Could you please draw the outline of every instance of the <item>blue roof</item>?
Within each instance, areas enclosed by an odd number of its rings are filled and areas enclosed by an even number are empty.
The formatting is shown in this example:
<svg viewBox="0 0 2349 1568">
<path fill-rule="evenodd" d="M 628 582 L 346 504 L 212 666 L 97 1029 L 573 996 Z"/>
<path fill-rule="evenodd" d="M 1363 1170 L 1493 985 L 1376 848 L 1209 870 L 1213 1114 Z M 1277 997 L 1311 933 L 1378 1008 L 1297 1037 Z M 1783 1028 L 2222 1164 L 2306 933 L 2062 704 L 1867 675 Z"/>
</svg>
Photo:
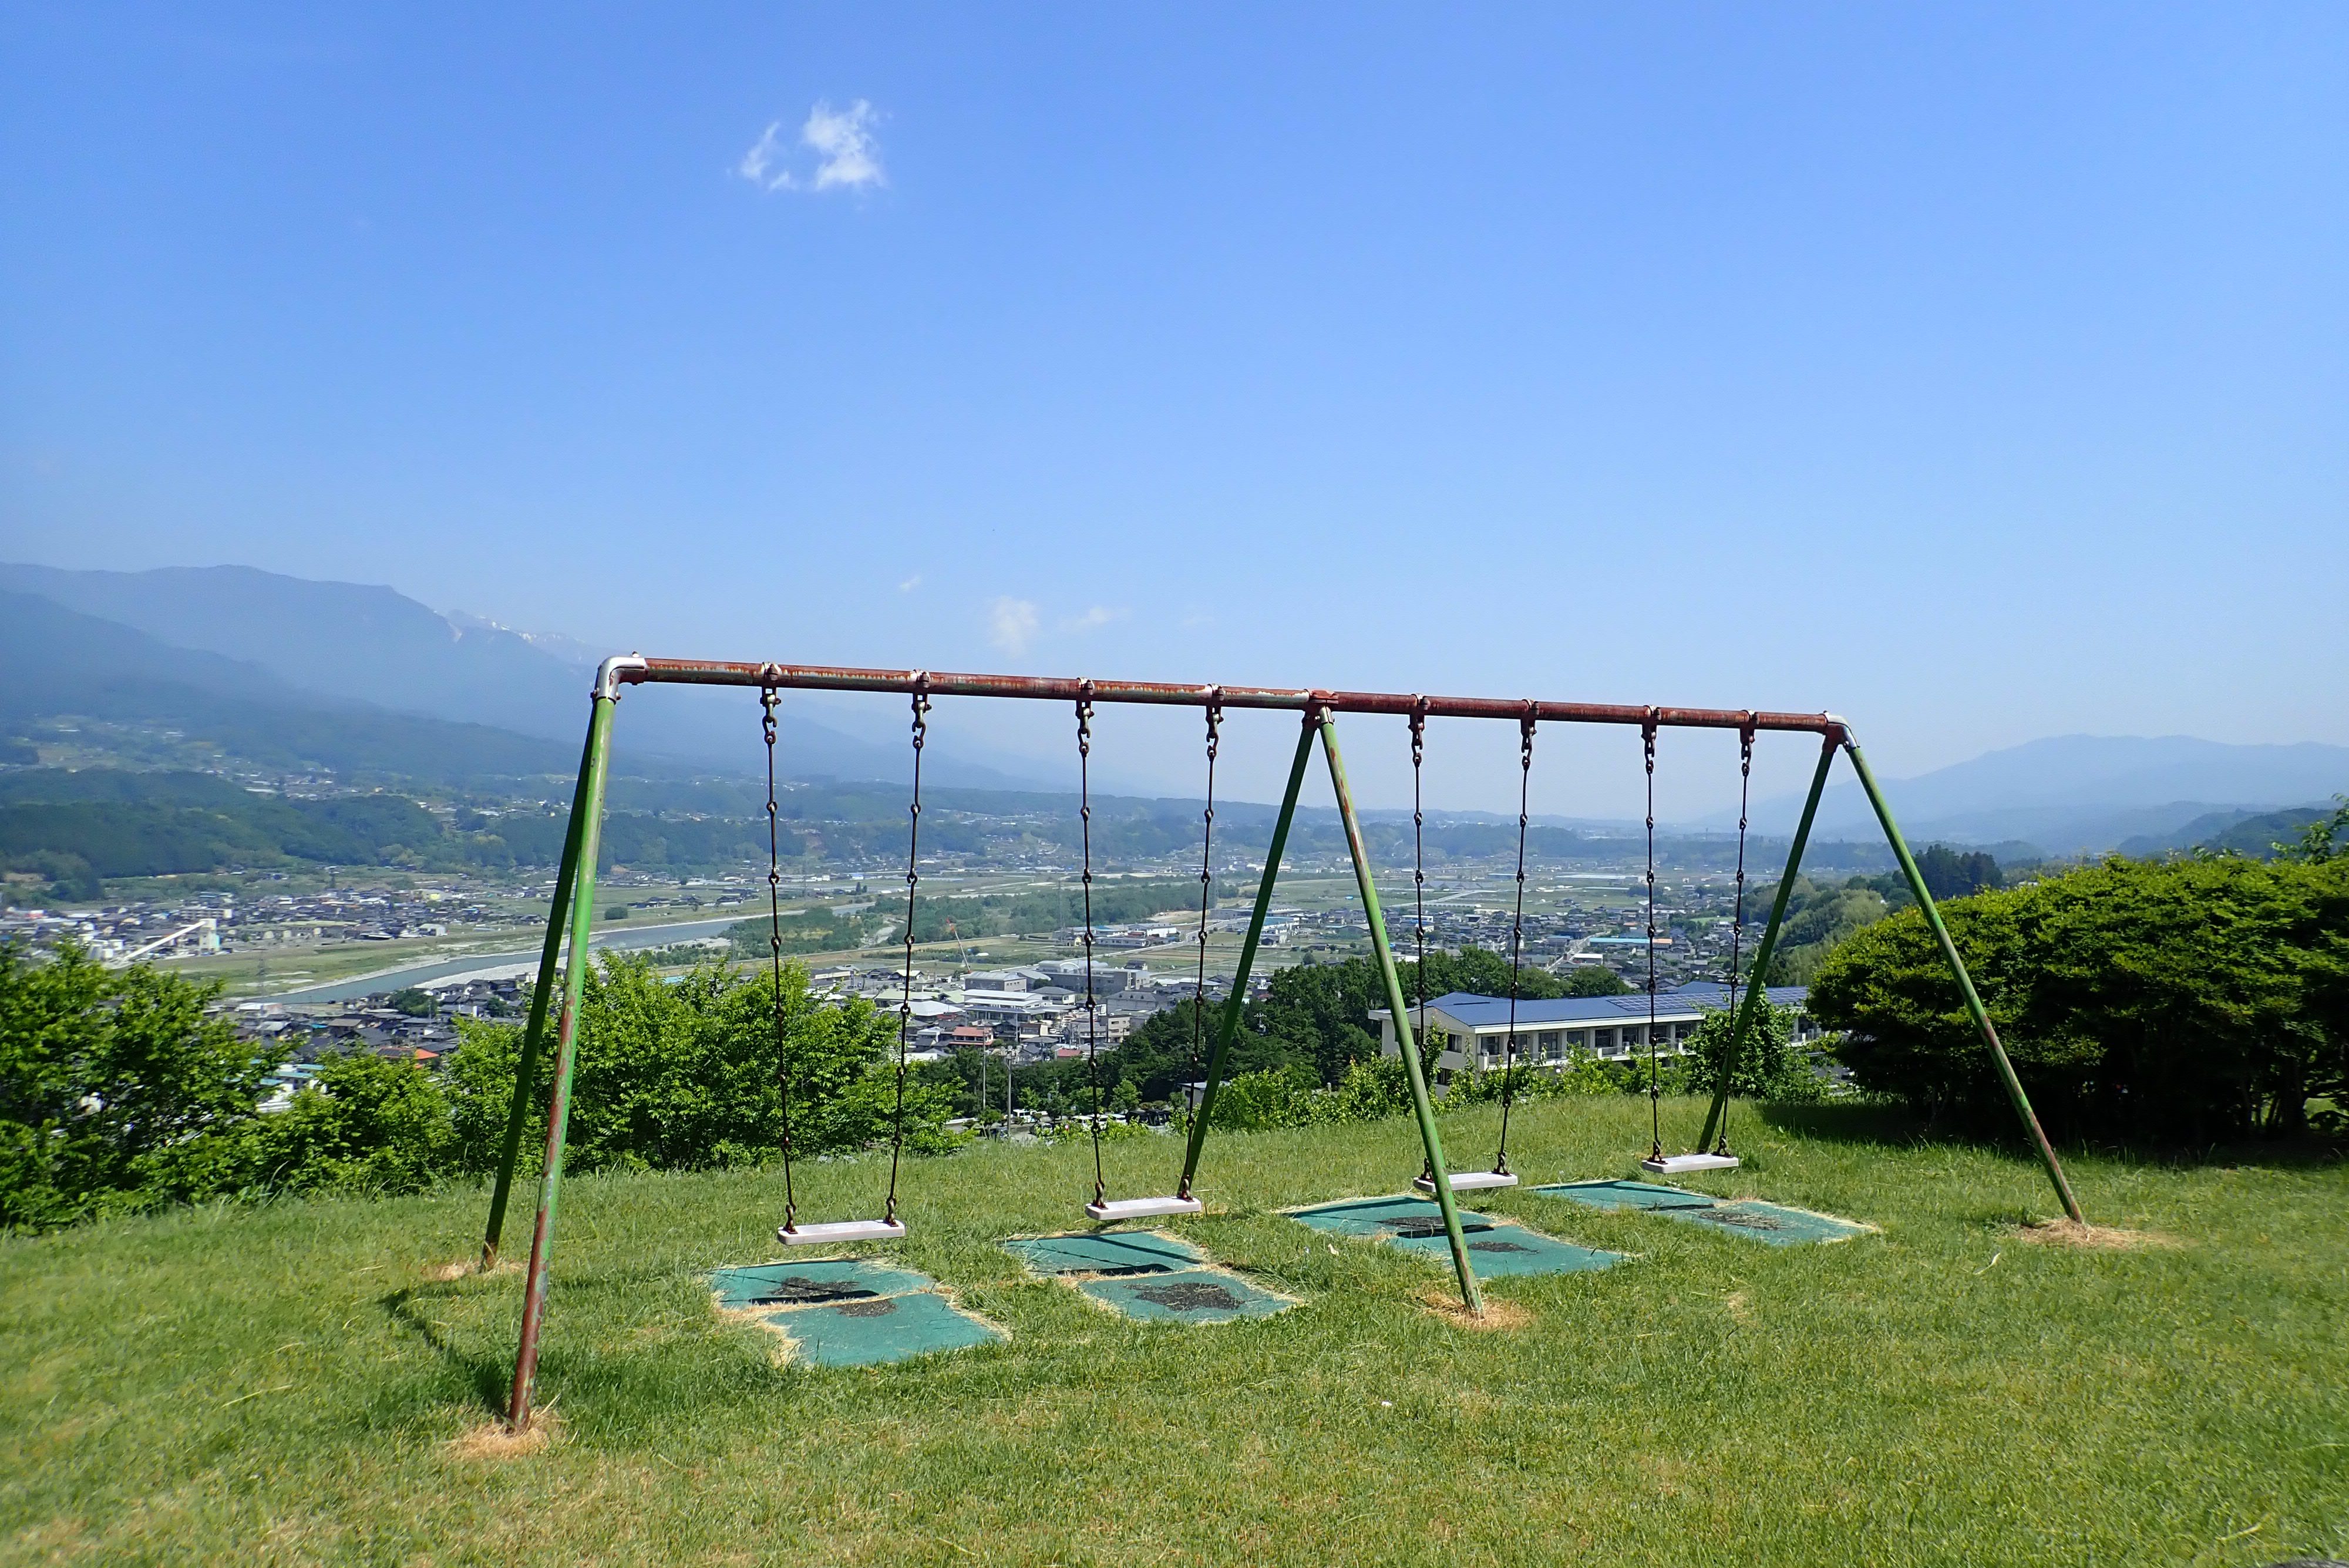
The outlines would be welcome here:
<svg viewBox="0 0 2349 1568">
<path fill-rule="evenodd" d="M 1608 1026 L 1646 1018 L 1650 1002 L 1644 992 L 1613 996 L 1539 1000 L 1521 999 L 1515 1003 L 1517 1027 Z M 1429 999 L 1427 1004 L 1469 1028 L 1506 1028 L 1511 1018 L 1509 999 L 1464 992 L 1453 992 Z M 1719 982 L 1697 981 L 1659 993 L 1655 1000 L 1659 1013 L 1718 1011 L 1743 995 Z M 1779 1006 L 1801 1007 L 1807 996 L 1806 986 L 1766 987 L 1767 1000 Z M 1385 1009 L 1377 1009 L 1372 1016 L 1384 1016 Z"/>
</svg>

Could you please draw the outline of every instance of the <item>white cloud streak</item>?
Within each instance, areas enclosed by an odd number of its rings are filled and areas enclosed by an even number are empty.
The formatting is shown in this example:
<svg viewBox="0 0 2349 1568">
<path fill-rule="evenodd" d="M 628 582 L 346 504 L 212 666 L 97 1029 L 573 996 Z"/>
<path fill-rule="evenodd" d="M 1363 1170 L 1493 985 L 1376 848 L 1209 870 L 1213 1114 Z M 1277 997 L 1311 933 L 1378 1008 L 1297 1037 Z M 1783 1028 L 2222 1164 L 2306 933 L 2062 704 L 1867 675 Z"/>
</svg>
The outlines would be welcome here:
<svg viewBox="0 0 2349 1568">
<path fill-rule="evenodd" d="M 1128 611 L 1123 607 L 1113 608 L 1096 605 L 1089 607 L 1082 614 L 1062 623 L 1062 629 L 1081 633 L 1095 630 L 1126 618 Z"/>
<path fill-rule="evenodd" d="M 792 179 L 787 171 L 777 171 L 771 182 L 768 177 L 781 152 L 778 138 L 782 123 L 777 120 L 767 127 L 756 143 L 746 152 L 737 167 L 736 172 L 743 179 L 770 189 L 788 188 Z"/>
<path fill-rule="evenodd" d="M 859 99 L 842 110 L 821 99 L 812 108 L 792 146 L 784 143 L 781 120 L 771 123 L 737 165 L 735 172 L 741 178 L 768 191 L 857 190 L 885 186 L 887 182 L 874 130 L 881 117 L 868 101 Z M 797 158 L 797 151 L 804 149 L 812 158 Z"/>
<path fill-rule="evenodd" d="M 1024 652 L 1039 630 L 1040 620 L 1037 606 L 1032 602 L 1006 597 L 998 598 L 991 607 L 989 618 L 989 639 L 996 647 L 1015 655 Z"/>
</svg>

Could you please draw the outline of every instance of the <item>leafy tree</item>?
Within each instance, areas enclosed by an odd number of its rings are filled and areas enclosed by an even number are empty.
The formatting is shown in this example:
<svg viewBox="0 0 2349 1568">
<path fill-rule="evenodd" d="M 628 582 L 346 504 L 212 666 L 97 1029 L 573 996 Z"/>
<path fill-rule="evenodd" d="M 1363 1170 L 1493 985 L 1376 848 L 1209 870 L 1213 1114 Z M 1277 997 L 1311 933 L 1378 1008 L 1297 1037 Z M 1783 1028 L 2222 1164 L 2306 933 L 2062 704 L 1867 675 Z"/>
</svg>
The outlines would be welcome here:
<svg viewBox="0 0 2349 1568">
<path fill-rule="evenodd" d="M 1986 852 L 1960 850 L 1934 842 L 1914 858 L 1930 896 L 1937 902 L 2002 888 L 2003 876 L 1995 858 Z"/>
<path fill-rule="evenodd" d="M 698 1168 L 766 1162 L 781 1155 L 785 1106 L 779 1077 L 778 1011 L 768 975 L 707 964 L 667 984 L 646 955 L 604 954 L 589 972 L 582 1003 L 567 1157 L 580 1168 Z M 859 999 L 839 1006 L 813 998 L 799 966 L 785 965 L 781 1011 L 781 1061 L 790 1064 L 790 1120 L 795 1155 L 810 1156 L 868 1147 L 890 1137 L 895 1105 L 896 1019 Z M 477 1169 L 494 1160 L 506 1114 L 519 1033 L 508 1025 L 470 1028 L 451 1070 L 460 1092 L 454 1119 L 463 1134 L 464 1162 Z M 942 1124 L 953 1111 L 952 1092 L 934 1080 L 909 1073 L 905 1098 L 908 1147 L 924 1150 L 947 1147 Z M 551 1050 L 533 1087 L 542 1107 L 551 1091 Z"/>
<path fill-rule="evenodd" d="M 142 1209 L 216 1190 L 237 1165 L 239 1130 L 255 1116 L 264 1078 L 275 1061 L 237 1040 L 228 1026 L 204 1012 L 220 990 L 141 966 L 109 971 L 73 944 L 61 944 L 45 963 L 16 944 L 0 944 L 0 1228 L 46 1228 L 108 1211 Z"/>
<path fill-rule="evenodd" d="M 1884 894 L 1867 877 L 1854 877 L 1840 884 L 1821 884 L 1798 874 L 1791 890 L 1767 979 L 1772 985 L 1806 984 L 1829 954 L 1857 933 L 1884 919 L 1889 909 Z M 1767 909 L 1777 894 L 1774 884 L 1758 891 L 1759 907 Z"/>
<path fill-rule="evenodd" d="M 1601 964 L 1577 964 L 1568 969 L 1561 978 L 1562 994 L 1570 998 L 1599 997 L 1630 993 L 1634 989 L 1610 968 Z"/>
<path fill-rule="evenodd" d="M 2113 859 L 2022 888 L 1952 902 L 1943 916 L 2043 1120 L 2064 1134 L 2200 1142 L 2261 1132 L 2289 1135 L 2304 1129 L 2309 1098 L 2349 1093 L 2349 857 L 2316 862 L 2264 862 L 2229 857 L 2154 864 Z M 1859 1086 L 1899 1096 L 1931 1115 L 1996 1127 L 2009 1116 L 1993 1068 L 1921 917 L 1909 909 L 1858 934 L 1824 962 L 1812 984 L 1808 1007 L 1824 1024 L 1848 1032 L 1838 1051 Z"/>
<path fill-rule="evenodd" d="M 429 1017 L 436 1010 L 436 1002 L 429 992 L 420 988 L 409 987 L 395 992 L 388 999 L 388 1004 L 393 1009 L 410 1017 Z"/>
<path fill-rule="evenodd" d="M 457 1141 L 448 1097 L 435 1077 L 419 1064 L 356 1054 L 328 1057 L 315 1079 L 300 1090 L 284 1111 L 260 1118 L 248 1128 L 254 1179 L 260 1187 L 290 1191 L 345 1190 L 392 1195 L 422 1191 L 447 1168 Z"/>
<path fill-rule="evenodd" d="M 1297 1075 L 1274 1069 L 1239 1074 L 1220 1085 L 1213 1109 L 1213 1126 L 1219 1130 L 1258 1130 L 1309 1125 L 1319 1119 L 1315 1092 Z"/>
<path fill-rule="evenodd" d="M 1686 1085 L 1691 1093 L 1715 1094 L 1725 1072 L 1733 1096 L 1783 1103 L 1819 1099 L 1823 1086 L 1811 1067 L 1809 1053 L 1795 1043 L 1795 1012 L 1763 1000 L 1742 1039 L 1734 1039 L 1737 1007 L 1709 1012 L 1701 1022 L 1690 1044 Z"/>
<path fill-rule="evenodd" d="M 2340 840 L 2349 836 L 2349 795 L 2335 795 L 2336 806 L 2331 814 L 2316 818 L 2302 828 L 2299 839 L 2290 844 L 2275 843 L 2271 846 L 2278 858 L 2310 864 L 2325 864 L 2349 850 Z"/>
<path fill-rule="evenodd" d="M 1454 992 L 1506 997 L 1512 982 L 1507 954 L 1469 945 L 1456 954 L 1430 953 L 1426 961 L 1427 977 L 1426 994 L 1432 998 Z M 1548 999 L 1568 994 L 1613 994 L 1628 989 L 1618 981 L 1618 992 L 1570 993 L 1562 981 L 1531 961 L 1521 961 L 1516 979 L 1517 995 L 1526 999 Z M 1420 993 L 1416 961 L 1405 961 L 1397 966 L 1406 1001 L 1415 1003 Z M 1370 959 L 1351 960 L 1373 978 L 1376 972 Z M 1373 1005 L 1383 1005 L 1383 996 Z"/>
</svg>

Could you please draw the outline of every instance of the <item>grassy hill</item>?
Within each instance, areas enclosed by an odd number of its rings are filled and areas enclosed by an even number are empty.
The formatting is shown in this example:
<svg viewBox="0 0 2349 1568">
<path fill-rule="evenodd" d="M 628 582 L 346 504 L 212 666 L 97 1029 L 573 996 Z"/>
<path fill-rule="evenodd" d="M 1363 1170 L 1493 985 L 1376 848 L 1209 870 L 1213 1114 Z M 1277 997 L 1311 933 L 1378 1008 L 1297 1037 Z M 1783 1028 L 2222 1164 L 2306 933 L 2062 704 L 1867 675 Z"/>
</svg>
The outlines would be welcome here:
<svg viewBox="0 0 2349 1568">
<path fill-rule="evenodd" d="M 497 1460 L 461 1445 L 502 1399 L 519 1305 L 517 1275 L 437 1277 L 478 1241 L 481 1194 L 215 1210 L 0 1243 L 0 1438 L 13 1454 L 0 1494 L 0 1535 L 14 1561 L 155 1563 L 2259 1563 L 2349 1548 L 2349 1385 L 2340 1375 L 2340 1303 L 2349 1277 L 2349 1172 L 2341 1166 L 2165 1165 L 2079 1158 L 2073 1173 L 2095 1220 L 2160 1233 L 2170 1244 L 2094 1251 L 2020 1240 L 2015 1223 L 2053 1205 L 2027 1160 L 1916 1140 L 1858 1116 L 1807 1131 L 1740 1122 L 1751 1164 L 1711 1184 L 1868 1220 L 1881 1231 L 1834 1247 L 1777 1249 L 1652 1216 L 1593 1214 L 1517 1190 L 1481 1203 L 1569 1240 L 1635 1255 L 1613 1272 L 1495 1282 L 1489 1294 L 1524 1311 L 1523 1327 L 1471 1333 L 1423 1308 L 1443 1276 L 1415 1258 L 1306 1233 L 1276 1207 L 1398 1189 L 1418 1164 L 1405 1124 L 1232 1137 L 1212 1147 L 1204 1189 L 1216 1211 L 1171 1227 L 1303 1305 L 1272 1320 L 1205 1329 L 1133 1324 L 1022 1274 L 998 1238 L 1072 1228 L 1092 1178 L 1087 1149 L 985 1149 L 909 1167 L 904 1257 L 1011 1333 L 1003 1345 L 866 1371 L 780 1367 L 762 1331 L 717 1319 L 703 1281 L 712 1266 L 774 1257 L 781 1179 L 762 1174 L 592 1179 L 566 1189 L 540 1388 L 562 1431 L 546 1451 Z M 1626 1098 L 1521 1106 L 1512 1140 L 1533 1178 L 1623 1174 L 1647 1142 L 1646 1106 Z M 830 1216 L 872 1208 L 884 1173 L 868 1159 L 802 1170 L 802 1212 Z M 1149 1191 L 1168 1179 L 1169 1143 L 1110 1145 L 1112 1189 Z M 1446 1117 L 1456 1150 L 1489 1148 L 1491 1115 Z"/>
</svg>

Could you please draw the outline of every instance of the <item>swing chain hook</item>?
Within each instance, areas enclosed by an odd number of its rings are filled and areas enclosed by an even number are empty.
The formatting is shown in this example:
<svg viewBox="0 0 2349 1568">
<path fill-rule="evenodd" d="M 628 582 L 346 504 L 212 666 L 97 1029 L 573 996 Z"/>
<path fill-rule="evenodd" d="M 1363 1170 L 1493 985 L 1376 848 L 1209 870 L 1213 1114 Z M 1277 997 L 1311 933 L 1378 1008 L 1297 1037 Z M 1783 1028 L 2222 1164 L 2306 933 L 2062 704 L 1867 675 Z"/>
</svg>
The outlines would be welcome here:
<svg viewBox="0 0 2349 1568">
<path fill-rule="evenodd" d="M 1081 776 L 1081 834 L 1082 857 L 1081 877 L 1084 902 L 1082 940 L 1085 967 L 1086 1061 L 1092 1104 L 1091 1129 L 1095 1168 L 1094 1204 L 1107 1202 L 1101 1148 L 1103 1112 L 1102 1094 L 1097 1069 L 1098 1013 L 1093 963 L 1095 943 L 1090 896 L 1091 886 L 1089 761 L 1094 682 L 1089 679 L 1080 682 L 1075 711 Z"/>
<path fill-rule="evenodd" d="M 895 1223 L 898 1208 L 897 1176 L 903 1143 L 906 1069 L 911 1029 L 918 856 L 919 818 L 921 814 L 921 762 L 926 736 L 926 716 L 932 706 L 927 692 L 927 671 L 916 671 L 910 691 L 913 780 L 909 811 L 908 858 L 905 877 L 907 893 L 898 1052 L 895 1072 L 891 1168 L 885 1207 L 885 1220 Z"/>
<path fill-rule="evenodd" d="M 1219 750 L 1219 729 L 1223 712 L 1223 689 L 1218 685 L 1206 688 L 1205 717 L 1206 776 L 1203 826 L 1200 920 L 1196 937 L 1196 971 L 1192 1015 L 1193 1028 L 1184 1090 L 1187 1098 L 1189 1080 L 1199 1070 L 1199 1052 L 1206 1023 L 1205 973 L 1207 953 L 1209 915 L 1213 898 L 1212 848 L 1215 811 L 1215 770 Z M 1179 1179 L 1176 1197 L 1188 1200 L 1191 1197 L 1191 1179 L 1187 1169 Z"/>
<path fill-rule="evenodd" d="M 1658 1044 L 1656 1038 L 1657 985 L 1655 949 L 1657 930 L 1655 916 L 1654 776 L 1660 711 L 1651 706 L 1642 723 L 1643 760 L 1646 797 L 1645 832 L 1647 844 L 1645 879 L 1647 917 L 1645 924 L 1649 1017 L 1647 1038 L 1651 1060 L 1651 1158 L 1661 1160 L 1661 1093 Z"/>
<path fill-rule="evenodd" d="M 1428 1001 L 1427 947 L 1427 925 L 1424 897 L 1423 772 L 1425 728 L 1430 706 L 1426 696 L 1414 693 L 1408 719 L 1413 785 L 1413 865 L 1415 966 L 1414 981 L 1419 997 L 1414 1028 L 1417 1046 L 1423 1052 L 1426 1048 L 1426 1012 Z M 1433 1161 L 1424 1158 L 1421 1180 L 1433 1184 Z"/>
<path fill-rule="evenodd" d="M 1506 1141 L 1514 1096 L 1514 1056 L 1520 987 L 1526 846 L 1529 819 L 1529 782 L 1539 704 L 1528 699 L 1520 716 L 1520 805 L 1515 878 L 1515 897 L 1510 941 L 1510 1006 L 1508 1030 L 1504 1039 L 1501 1132 L 1496 1150 L 1495 1175 L 1509 1175 Z"/>
<path fill-rule="evenodd" d="M 1415 919 L 1423 1007 L 1422 1026 L 1424 1023 L 1425 978 L 1423 973 L 1426 928 L 1423 897 L 1424 874 L 1422 845 L 1423 820 L 1421 784 L 1428 701 L 1424 696 L 1414 695 L 1408 721 L 1414 789 L 1413 802 Z"/>
<path fill-rule="evenodd" d="M 1744 1011 L 1738 1005 L 1736 992 L 1741 978 L 1743 905 L 1746 879 L 1745 855 L 1749 821 L 1750 776 L 1758 722 L 1753 711 L 1745 711 L 1740 725 L 1741 799 L 1733 913 L 1733 935 L 1728 982 L 1723 994 L 1723 1004 L 1730 1010 L 1731 1026 L 1728 1055 L 1721 1069 L 1725 1079 L 1732 1076 L 1738 1068 L 1743 1054 L 1743 1036 L 1738 1025 Z M 1730 1155 L 1725 1096 L 1713 1153 L 1723 1157 Z"/>
<path fill-rule="evenodd" d="M 771 966 L 772 980 L 771 1011 L 776 1041 L 781 1143 L 786 1189 L 785 1231 L 796 1228 L 795 1188 L 792 1169 L 792 1142 L 791 1122 L 791 1063 L 785 1047 L 786 1031 L 782 989 L 780 909 L 779 813 L 775 779 L 775 757 L 778 737 L 779 668 L 771 664 L 761 667 L 762 733 L 766 754 L 768 788 L 765 807 L 770 829 Z"/>
</svg>

